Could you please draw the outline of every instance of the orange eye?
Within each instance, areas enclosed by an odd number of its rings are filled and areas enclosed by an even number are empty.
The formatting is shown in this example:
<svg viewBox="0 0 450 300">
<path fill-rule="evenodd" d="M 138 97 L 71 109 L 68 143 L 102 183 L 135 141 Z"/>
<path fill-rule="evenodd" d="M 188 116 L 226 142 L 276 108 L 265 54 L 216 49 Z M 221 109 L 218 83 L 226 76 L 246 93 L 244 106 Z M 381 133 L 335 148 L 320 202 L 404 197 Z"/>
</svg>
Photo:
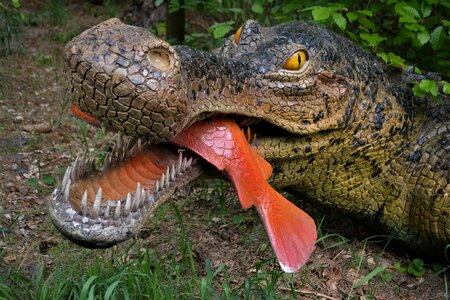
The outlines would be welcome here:
<svg viewBox="0 0 450 300">
<path fill-rule="evenodd" d="M 297 71 L 301 69 L 305 64 L 308 59 L 308 55 L 307 54 L 304 50 L 300 50 L 294 54 L 284 63 L 283 68 L 283 69 L 293 71 Z"/>
<path fill-rule="evenodd" d="M 241 33 L 243 26 L 240 26 L 237 30 L 235 34 L 235 43 L 238 44 L 239 42 Z"/>
</svg>

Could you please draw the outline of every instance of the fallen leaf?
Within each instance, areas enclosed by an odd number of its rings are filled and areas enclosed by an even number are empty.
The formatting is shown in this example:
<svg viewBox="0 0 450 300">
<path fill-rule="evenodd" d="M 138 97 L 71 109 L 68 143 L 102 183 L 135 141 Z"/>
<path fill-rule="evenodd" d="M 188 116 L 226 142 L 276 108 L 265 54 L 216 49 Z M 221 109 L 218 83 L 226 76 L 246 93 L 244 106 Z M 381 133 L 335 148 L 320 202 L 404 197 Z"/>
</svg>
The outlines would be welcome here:
<svg viewBox="0 0 450 300">
<path fill-rule="evenodd" d="M 47 133 L 51 132 L 53 130 L 48 122 L 43 122 L 41 123 L 25 125 L 23 127 L 24 130 L 28 132 Z"/>
</svg>

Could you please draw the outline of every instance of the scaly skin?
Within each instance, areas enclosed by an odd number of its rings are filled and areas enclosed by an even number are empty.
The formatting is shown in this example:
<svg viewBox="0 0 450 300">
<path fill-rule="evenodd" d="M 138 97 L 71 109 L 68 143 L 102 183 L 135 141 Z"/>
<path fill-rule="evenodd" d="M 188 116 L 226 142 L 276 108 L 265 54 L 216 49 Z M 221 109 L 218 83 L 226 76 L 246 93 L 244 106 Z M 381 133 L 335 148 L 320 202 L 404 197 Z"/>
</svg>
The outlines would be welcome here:
<svg viewBox="0 0 450 300">
<path fill-rule="evenodd" d="M 252 146 L 275 167 L 270 185 L 301 194 L 303 198 L 381 224 L 386 232 L 395 235 L 415 248 L 442 255 L 446 244 L 450 243 L 450 170 L 449 153 L 450 143 L 449 102 L 447 96 L 440 96 L 441 105 L 429 99 L 419 99 L 412 96 L 405 73 L 388 73 L 379 61 L 346 39 L 316 25 L 293 23 L 265 28 L 252 21 L 245 22 L 237 45 L 231 36 L 221 48 L 209 53 L 182 46 L 170 46 L 143 29 L 122 24 L 118 19 L 111 19 L 88 30 L 66 45 L 67 68 L 73 89 L 73 103 L 87 114 L 101 121 L 104 125 L 133 137 L 140 137 L 153 144 L 165 142 L 192 124 L 218 114 L 227 118 L 245 117 L 243 121 L 260 120 L 251 126 L 257 137 Z M 305 67 L 299 72 L 284 70 L 283 65 L 292 54 L 301 49 L 306 50 L 309 59 Z M 81 236 L 79 242 L 90 244 L 90 237 Z M 107 244 L 118 243 L 121 239 L 114 235 Z M 61 220 L 54 223 L 61 230 Z"/>
</svg>

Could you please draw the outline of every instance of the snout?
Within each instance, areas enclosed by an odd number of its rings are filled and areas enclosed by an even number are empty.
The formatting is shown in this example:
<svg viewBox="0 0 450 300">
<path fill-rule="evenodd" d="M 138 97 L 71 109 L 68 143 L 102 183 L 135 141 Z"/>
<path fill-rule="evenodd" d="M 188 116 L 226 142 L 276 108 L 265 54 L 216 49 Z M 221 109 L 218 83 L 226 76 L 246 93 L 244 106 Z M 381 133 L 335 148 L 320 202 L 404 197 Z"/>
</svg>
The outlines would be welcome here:
<svg viewBox="0 0 450 300">
<path fill-rule="evenodd" d="M 180 94 L 180 61 L 175 49 L 165 42 L 144 29 L 124 24 L 118 19 L 114 18 L 101 23 L 87 30 L 68 43 L 65 48 L 66 68 L 72 87 L 72 98 L 73 104 L 86 114 L 117 130 L 122 131 L 131 136 L 144 136 L 148 139 L 156 142 L 165 140 L 173 136 L 177 132 L 174 128 L 179 124 L 186 108 L 186 102 Z"/>
</svg>

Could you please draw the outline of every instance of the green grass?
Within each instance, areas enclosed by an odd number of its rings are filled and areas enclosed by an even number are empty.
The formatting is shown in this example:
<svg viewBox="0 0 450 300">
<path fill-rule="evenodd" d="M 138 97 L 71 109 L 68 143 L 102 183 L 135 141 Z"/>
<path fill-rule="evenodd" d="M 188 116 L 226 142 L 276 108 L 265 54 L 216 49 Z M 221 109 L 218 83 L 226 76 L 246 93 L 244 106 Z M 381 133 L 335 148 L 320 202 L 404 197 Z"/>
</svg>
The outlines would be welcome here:
<svg viewBox="0 0 450 300">
<path fill-rule="evenodd" d="M 130 243 L 127 247 L 98 250 L 84 249 L 64 241 L 51 250 L 44 256 L 54 258 L 55 264 L 48 266 L 43 256 L 35 267 L 19 268 L 12 267 L 3 263 L 4 253 L 0 252 L 0 299 L 217 299 L 297 299 L 305 288 L 314 288 L 314 283 L 309 282 L 308 271 L 301 270 L 300 275 L 285 274 L 274 266 L 276 262 L 274 256 L 256 261 L 252 271 L 241 277 L 241 282 L 236 282 L 236 274 L 230 274 L 224 263 L 214 267 L 210 259 L 198 260 L 184 225 L 185 220 L 179 209 L 173 205 L 164 205 L 154 221 L 159 222 L 170 212 L 178 228 L 172 235 L 164 238 L 174 241 L 170 251 L 161 251 L 157 246 L 150 248 L 139 240 Z M 342 290 L 340 294 L 343 299 L 357 299 L 362 286 L 366 285 L 364 293 L 368 299 L 376 298 L 377 290 L 385 284 L 384 280 L 380 283 L 374 279 L 386 272 L 386 266 L 377 266 L 370 272 L 346 291 Z M 354 257 L 348 261 L 360 271 L 367 260 L 363 253 L 368 241 L 364 241 L 360 247 L 352 249 L 354 245 L 340 235 L 333 234 L 320 236 L 318 244 L 326 244 L 337 249 L 350 250 Z M 433 276 L 445 276 L 445 269 Z M 448 285 L 445 277 L 445 290 L 448 299 Z M 254 248 L 260 247 L 254 242 Z"/>
<path fill-rule="evenodd" d="M 276 298 L 279 291 L 280 278 L 284 277 L 288 280 L 293 277 L 280 271 L 266 271 L 275 261 L 260 262 L 256 266 L 252 276 L 245 279 L 243 283 L 237 286 L 231 282 L 226 266 L 222 265 L 212 267 L 211 261 L 207 259 L 204 264 L 200 264 L 194 256 L 191 243 L 184 229 L 183 218 L 178 209 L 174 207 L 176 218 L 180 227 L 179 233 L 174 237 L 176 241 L 172 250 L 162 255 L 136 242 L 123 251 L 116 248 L 101 250 L 83 250 L 68 243 L 63 243 L 59 245 L 53 254 L 57 258 L 56 267 L 49 268 L 41 259 L 34 270 L 29 270 L 2 265 L 3 256 L 0 265 L 1 269 L 0 276 L 0 299 L 166 299 L 176 298 L 181 299 L 245 299 Z"/>
</svg>

